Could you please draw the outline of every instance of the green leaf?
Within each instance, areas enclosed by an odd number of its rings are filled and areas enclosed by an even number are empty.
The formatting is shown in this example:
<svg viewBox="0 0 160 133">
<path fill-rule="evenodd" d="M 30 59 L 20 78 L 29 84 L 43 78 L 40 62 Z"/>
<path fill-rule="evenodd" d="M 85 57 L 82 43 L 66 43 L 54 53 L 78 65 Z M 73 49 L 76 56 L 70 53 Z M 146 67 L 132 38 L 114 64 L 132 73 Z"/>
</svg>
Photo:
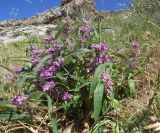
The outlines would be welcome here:
<svg viewBox="0 0 160 133">
<path fill-rule="evenodd" d="M 31 75 L 27 73 L 28 74 L 22 74 L 17 76 L 19 76 L 19 80 L 17 82 L 17 88 L 20 89 L 24 86 L 24 82 L 25 83 L 27 79 L 33 79 L 34 77 L 34 75 Z"/>
<path fill-rule="evenodd" d="M 23 87 L 25 82 L 27 78 L 28 77 L 23 77 L 18 80 L 16 85 L 18 89 L 22 89 L 22 87 Z"/>
<path fill-rule="evenodd" d="M 27 100 L 28 101 L 29 100 L 30 101 L 39 99 L 40 97 L 44 95 L 44 93 L 39 91 L 35 92 L 34 92 L 30 94 Z"/>
<path fill-rule="evenodd" d="M 134 80 L 133 79 L 129 79 L 128 82 L 130 89 L 130 95 L 134 95 L 136 92 L 136 85 Z"/>
<path fill-rule="evenodd" d="M 99 81 L 103 72 L 105 72 L 105 71 L 107 68 L 107 66 L 109 70 L 111 66 L 111 64 L 107 63 L 104 64 L 102 64 L 97 67 L 94 75 L 92 78 L 90 88 L 90 96 L 93 95 L 95 89 L 97 84 Z"/>
<path fill-rule="evenodd" d="M 102 108 L 103 94 L 104 86 L 101 82 L 100 80 L 99 82 L 96 86 L 96 88 L 94 92 L 94 107 L 93 116 L 96 121 L 97 121 L 100 114 Z"/>
<path fill-rule="evenodd" d="M 111 99 L 110 103 L 111 107 L 117 110 L 121 108 L 121 105 L 118 100 L 114 99 Z"/>
<path fill-rule="evenodd" d="M 71 75 L 71 79 L 72 78 L 77 81 L 82 83 L 86 83 L 86 80 L 80 77 L 75 75 Z"/>
<path fill-rule="evenodd" d="M 5 69 L 10 72 L 12 72 L 12 70 L 11 70 L 5 66 L 4 66 L 0 64 L 0 67 Z"/>
<path fill-rule="evenodd" d="M 48 105 L 48 112 L 50 112 L 52 108 L 52 101 L 51 97 L 47 94 L 46 94 Z"/>
<path fill-rule="evenodd" d="M 66 24 L 64 24 L 64 26 L 63 24 L 61 28 L 59 28 L 59 30 L 56 35 L 55 38 L 55 40 L 59 38 L 58 37 L 62 34 L 64 29 L 66 26 Z"/>
<path fill-rule="evenodd" d="M 78 54 L 77 55 L 77 56 L 80 61 L 84 61 L 84 57 Z"/>
<path fill-rule="evenodd" d="M 93 28 L 95 35 L 98 41 L 99 38 L 96 28 Z"/>
<path fill-rule="evenodd" d="M 130 90 L 130 94 L 131 96 L 135 94 L 136 92 L 136 84 L 134 78 L 133 80 L 133 76 L 130 72 L 128 79 L 128 83 Z"/>
<path fill-rule="evenodd" d="M 0 101 L 0 107 L 7 107 L 12 106 L 12 103 L 9 101 Z"/>
<path fill-rule="evenodd" d="M 125 60 L 128 60 L 128 58 L 121 54 L 116 52 L 109 52 L 113 55 L 119 57 Z"/>
<path fill-rule="evenodd" d="M 4 121 L 7 120 L 18 120 L 23 119 L 28 117 L 30 117 L 24 114 L 19 114 L 15 111 L 11 110 L 3 110 L 5 111 L 0 111 L 0 120 Z"/>
<path fill-rule="evenodd" d="M 99 133 L 99 131 L 98 131 L 100 127 L 101 127 L 107 124 L 111 123 L 111 121 L 109 120 L 103 119 L 105 120 L 99 121 L 98 121 L 96 125 L 95 125 L 91 131 L 91 133 Z"/>
<path fill-rule="evenodd" d="M 65 60 L 71 56 L 76 55 L 82 53 L 90 53 L 95 51 L 85 48 L 81 49 L 78 49 L 77 51 L 70 54 L 66 56 L 65 55 Z"/>
<path fill-rule="evenodd" d="M 66 82 L 66 78 L 62 75 L 64 74 L 58 73 L 56 75 L 57 78 L 64 82 L 65 80 Z"/>
<path fill-rule="evenodd" d="M 78 92 L 80 89 L 90 84 L 90 82 L 85 82 L 85 83 L 75 88 L 76 89 L 68 90 L 71 91 Z"/>
<path fill-rule="evenodd" d="M 51 132 L 54 133 L 58 133 L 57 122 L 56 118 L 52 118 L 51 123 L 51 129 L 52 127 Z"/>
</svg>

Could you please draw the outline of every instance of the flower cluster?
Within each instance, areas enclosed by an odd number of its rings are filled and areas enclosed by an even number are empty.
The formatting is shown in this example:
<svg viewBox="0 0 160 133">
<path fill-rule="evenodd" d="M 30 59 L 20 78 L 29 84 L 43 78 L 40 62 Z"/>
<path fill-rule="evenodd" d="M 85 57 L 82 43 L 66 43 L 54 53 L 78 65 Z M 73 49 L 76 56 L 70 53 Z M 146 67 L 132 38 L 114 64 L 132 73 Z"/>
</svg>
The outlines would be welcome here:
<svg viewBox="0 0 160 133">
<path fill-rule="evenodd" d="M 18 66 L 14 67 L 13 66 L 12 71 L 15 72 L 16 74 L 20 74 L 18 73 L 22 72 L 22 67 Z"/>
<path fill-rule="evenodd" d="M 135 68 L 137 65 L 137 61 L 135 59 L 131 59 L 128 64 L 130 68 Z"/>
<path fill-rule="evenodd" d="M 83 20 L 83 25 L 79 27 L 79 31 L 82 35 L 80 39 L 78 40 L 82 43 L 83 43 L 87 41 L 89 36 L 89 33 L 91 30 L 90 22 L 88 20 L 84 19 Z"/>
<path fill-rule="evenodd" d="M 22 105 L 24 101 L 28 98 L 28 95 L 23 95 L 21 96 L 16 96 L 11 99 L 12 104 L 17 105 Z"/>
<path fill-rule="evenodd" d="M 34 57 L 31 57 L 31 62 L 36 64 L 37 63 L 41 62 L 40 61 L 40 57 L 36 56 L 32 56 Z"/>
<path fill-rule="evenodd" d="M 132 42 L 131 44 L 132 48 L 132 56 L 136 58 L 137 56 L 138 58 L 139 53 L 140 43 L 136 42 Z"/>
<path fill-rule="evenodd" d="M 42 69 L 40 72 L 40 77 L 45 78 L 49 77 L 53 75 L 53 72 L 49 70 Z"/>
<path fill-rule="evenodd" d="M 64 19 L 64 23 L 66 24 L 66 28 L 64 30 L 64 34 L 68 35 L 69 34 L 72 32 L 72 28 L 71 27 L 74 22 L 73 21 L 73 20 L 68 17 L 69 18 Z"/>
<path fill-rule="evenodd" d="M 107 44 L 103 44 L 101 43 L 99 44 L 93 44 L 91 45 L 91 49 L 95 50 L 99 52 L 106 51 L 108 50 L 108 48 Z"/>
<path fill-rule="evenodd" d="M 54 98 L 57 98 L 64 101 L 70 101 L 72 97 L 73 96 L 66 91 L 59 89 L 52 95 Z"/>
<path fill-rule="evenodd" d="M 137 65 L 137 57 L 138 57 L 140 53 L 140 48 L 139 50 L 140 46 L 140 43 L 138 42 L 132 42 L 131 45 L 132 49 L 130 50 L 132 51 L 131 54 L 131 58 L 128 64 L 130 66 L 128 67 L 135 68 Z"/>
<path fill-rule="evenodd" d="M 94 68 L 90 67 L 85 69 L 87 73 L 90 73 L 93 69 Z"/>
<path fill-rule="evenodd" d="M 17 79 L 18 78 L 13 75 L 14 74 L 9 73 L 5 73 L 4 75 L 6 79 L 7 83 L 14 83 Z"/>
<path fill-rule="evenodd" d="M 53 46 L 49 48 L 44 52 L 47 54 L 52 54 L 60 50 L 61 50 L 61 46 L 57 45 L 58 46 Z"/>
<path fill-rule="evenodd" d="M 70 18 L 68 17 L 64 19 L 64 24 L 65 22 L 66 26 L 70 26 L 73 25 L 74 21 Z"/>
<path fill-rule="evenodd" d="M 107 93 L 107 96 L 110 92 L 112 88 L 113 84 L 111 77 L 109 74 L 110 73 L 105 72 L 103 74 L 102 72 L 102 77 L 101 77 L 105 87 L 104 91 L 106 95 Z"/>
<path fill-rule="evenodd" d="M 90 25 L 91 21 L 90 23 L 90 20 L 87 20 L 83 18 L 82 21 L 84 25 Z"/>
<path fill-rule="evenodd" d="M 43 86 L 42 88 L 44 92 L 45 92 L 55 87 L 55 83 L 52 81 L 48 82 L 46 82 Z"/>
<path fill-rule="evenodd" d="M 62 59 L 60 59 L 56 61 L 51 62 L 51 66 L 47 69 L 44 69 L 44 68 L 40 70 L 40 77 L 42 78 L 46 78 L 52 76 L 54 73 L 55 75 L 55 73 L 58 69 L 64 62 L 64 61 L 63 57 Z"/>
<path fill-rule="evenodd" d="M 132 42 L 131 45 L 134 49 L 136 49 L 140 47 L 140 43 L 138 42 Z"/>
<path fill-rule="evenodd" d="M 31 57 L 31 59 L 30 59 L 32 63 L 34 63 L 35 64 L 40 62 L 40 59 L 39 54 L 42 54 L 43 52 L 43 50 L 38 50 L 38 48 L 36 46 L 30 45 Z"/>
<path fill-rule="evenodd" d="M 94 71 L 94 68 L 100 64 L 102 64 L 109 61 L 109 59 L 108 55 L 105 55 L 105 53 L 106 53 L 108 49 L 108 45 L 106 44 L 101 43 L 99 44 L 93 44 L 90 46 L 92 50 L 96 51 L 96 55 L 94 57 L 90 59 L 90 63 L 92 63 L 92 66 L 91 66 L 87 68 L 86 69 L 87 74 L 88 73 L 92 71 L 93 69 Z"/>
<path fill-rule="evenodd" d="M 93 62 L 97 64 L 98 66 L 98 64 L 102 64 L 108 61 L 109 61 L 109 59 L 108 55 L 104 55 L 104 56 L 97 55 L 96 57 L 91 59 L 90 62 L 92 62 L 93 64 Z"/>
<path fill-rule="evenodd" d="M 91 61 L 91 62 L 95 62 L 98 66 L 98 64 L 102 64 L 109 61 L 109 59 L 108 55 L 103 55 L 103 52 L 106 52 L 108 50 L 108 46 L 109 45 L 105 44 L 99 43 L 101 44 L 93 44 L 91 45 L 91 49 L 97 51 L 97 53 L 96 57 L 92 58 Z"/>
<path fill-rule="evenodd" d="M 37 55 L 39 52 L 38 48 L 36 46 L 30 45 L 30 50 L 32 54 L 33 55 Z"/>
<path fill-rule="evenodd" d="M 91 27 L 87 25 L 79 27 L 79 31 L 83 33 L 89 32 L 91 29 Z"/>
<path fill-rule="evenodd" d="M 53 34 L 51 35 L 45 35 L 43 39 L 47 42 L 51 42 L 55 39 L 55 35 Z"/>
</svg>

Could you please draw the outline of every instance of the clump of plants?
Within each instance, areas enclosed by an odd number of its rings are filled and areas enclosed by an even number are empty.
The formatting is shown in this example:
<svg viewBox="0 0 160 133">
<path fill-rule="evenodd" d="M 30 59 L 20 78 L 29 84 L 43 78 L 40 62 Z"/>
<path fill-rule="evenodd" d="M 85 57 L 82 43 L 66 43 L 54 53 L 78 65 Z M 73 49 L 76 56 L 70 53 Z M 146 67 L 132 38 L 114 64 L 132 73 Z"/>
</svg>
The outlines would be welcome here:
<svg viewBox="0 0 160 133">
<path fill-rule="evenodd" d="M 133 96 L 136 92 L 136 84 L 133 76 L 139 71 L 138 67 L 139 63 L 138 57 L 140 53 L 140 43 L 136 42 L 132 42 L 128 45 L 129 50 L 125 52 L 125 56 L 110 49 L 110 45 L 103 41 L 101 37 L 102 31 L 101 33 L 100 21 L 93 27 L 91 22 L 85 19 L 84 20 L 75 22 L 69 18 L 66 18 L 57 32 L 53 34 L 49 34 L 44 37 L 42 41 L 43 46 L 39 48 L 33 43 L 29 45 L 27 56 L 29 62 L 24 66 L 13 67 L 5 76 L 7 80 L 7 84 L 12 84 L 15 94 L 10 100 L 10 102 L 6 101 L 4 108 L 1 114 L 8 114 L 3 117 L 3 120 L 10 120 L 16 123 L 18 119 L 22 122 L 32 125 L 37 125 L 39 122 L 41 128 L 32 127 L 38 132 L 50 131 L 51 132 L 62 132 L 62 130 L 67 124 L 74 123 L 75 131 L 81 131 L 85 129 L 95 132 L 101 132 L 105 128 L 105 124 L 109 122 L 114 121 L 110 112 L 122 108 L 118 100 L 119 100 L 125 97 Z M 9 108 L 12 104 L 13 108 Z M 86 122 L 88 126 L 86 128 Z"/>
</svg>

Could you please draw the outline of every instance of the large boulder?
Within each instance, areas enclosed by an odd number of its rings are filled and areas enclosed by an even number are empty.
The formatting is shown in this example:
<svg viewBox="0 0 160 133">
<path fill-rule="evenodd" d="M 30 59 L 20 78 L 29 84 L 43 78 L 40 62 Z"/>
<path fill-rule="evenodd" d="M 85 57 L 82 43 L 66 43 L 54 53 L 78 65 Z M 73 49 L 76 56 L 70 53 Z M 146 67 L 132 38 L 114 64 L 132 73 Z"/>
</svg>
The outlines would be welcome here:
<svg viewBox="0 0 160 133">
<path fill-rule="evenodd" d="M 64 8 L 63 13 L 63 15 L 68 16 L 70 16 L 72 18 L 80 17 L 84 17 L 89 18 L 94 17 L 95 13 L 96 15 L 95 1 L 93 0 L 61 0 L 60 8 L 61 7 L 63 7 Z"/>
</svg>

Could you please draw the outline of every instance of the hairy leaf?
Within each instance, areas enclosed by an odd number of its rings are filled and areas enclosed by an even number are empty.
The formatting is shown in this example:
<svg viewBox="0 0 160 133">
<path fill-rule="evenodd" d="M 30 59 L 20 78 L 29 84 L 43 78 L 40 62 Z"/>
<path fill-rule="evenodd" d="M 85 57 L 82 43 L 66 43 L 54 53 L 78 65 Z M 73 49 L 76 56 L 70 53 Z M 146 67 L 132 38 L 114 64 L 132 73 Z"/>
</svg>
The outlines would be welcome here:
<svg viewBox="0 0 160 133">
<path fill-rule="evenodd" d="M 104 86 L 101 82 L 100 80 L 99 83 L 98 83 L 94 92 L 94 107 L 93 116 L 95 120 L 98 120 L 98 118 L 100 114 L 102 108 L 103 94 Z"/>
<path fill-rule="evenodd" d="M 97 67 L 94 75 L 92 78 L 90 88 L 90 95 L 93 95 L 95 89 L 97 84 L 99 81 L 103 72 L 105 72 L 105 71 L 110 64 L 108 63 L 104 63 L 106 64 L 102 64 Z"/>
</svg>

